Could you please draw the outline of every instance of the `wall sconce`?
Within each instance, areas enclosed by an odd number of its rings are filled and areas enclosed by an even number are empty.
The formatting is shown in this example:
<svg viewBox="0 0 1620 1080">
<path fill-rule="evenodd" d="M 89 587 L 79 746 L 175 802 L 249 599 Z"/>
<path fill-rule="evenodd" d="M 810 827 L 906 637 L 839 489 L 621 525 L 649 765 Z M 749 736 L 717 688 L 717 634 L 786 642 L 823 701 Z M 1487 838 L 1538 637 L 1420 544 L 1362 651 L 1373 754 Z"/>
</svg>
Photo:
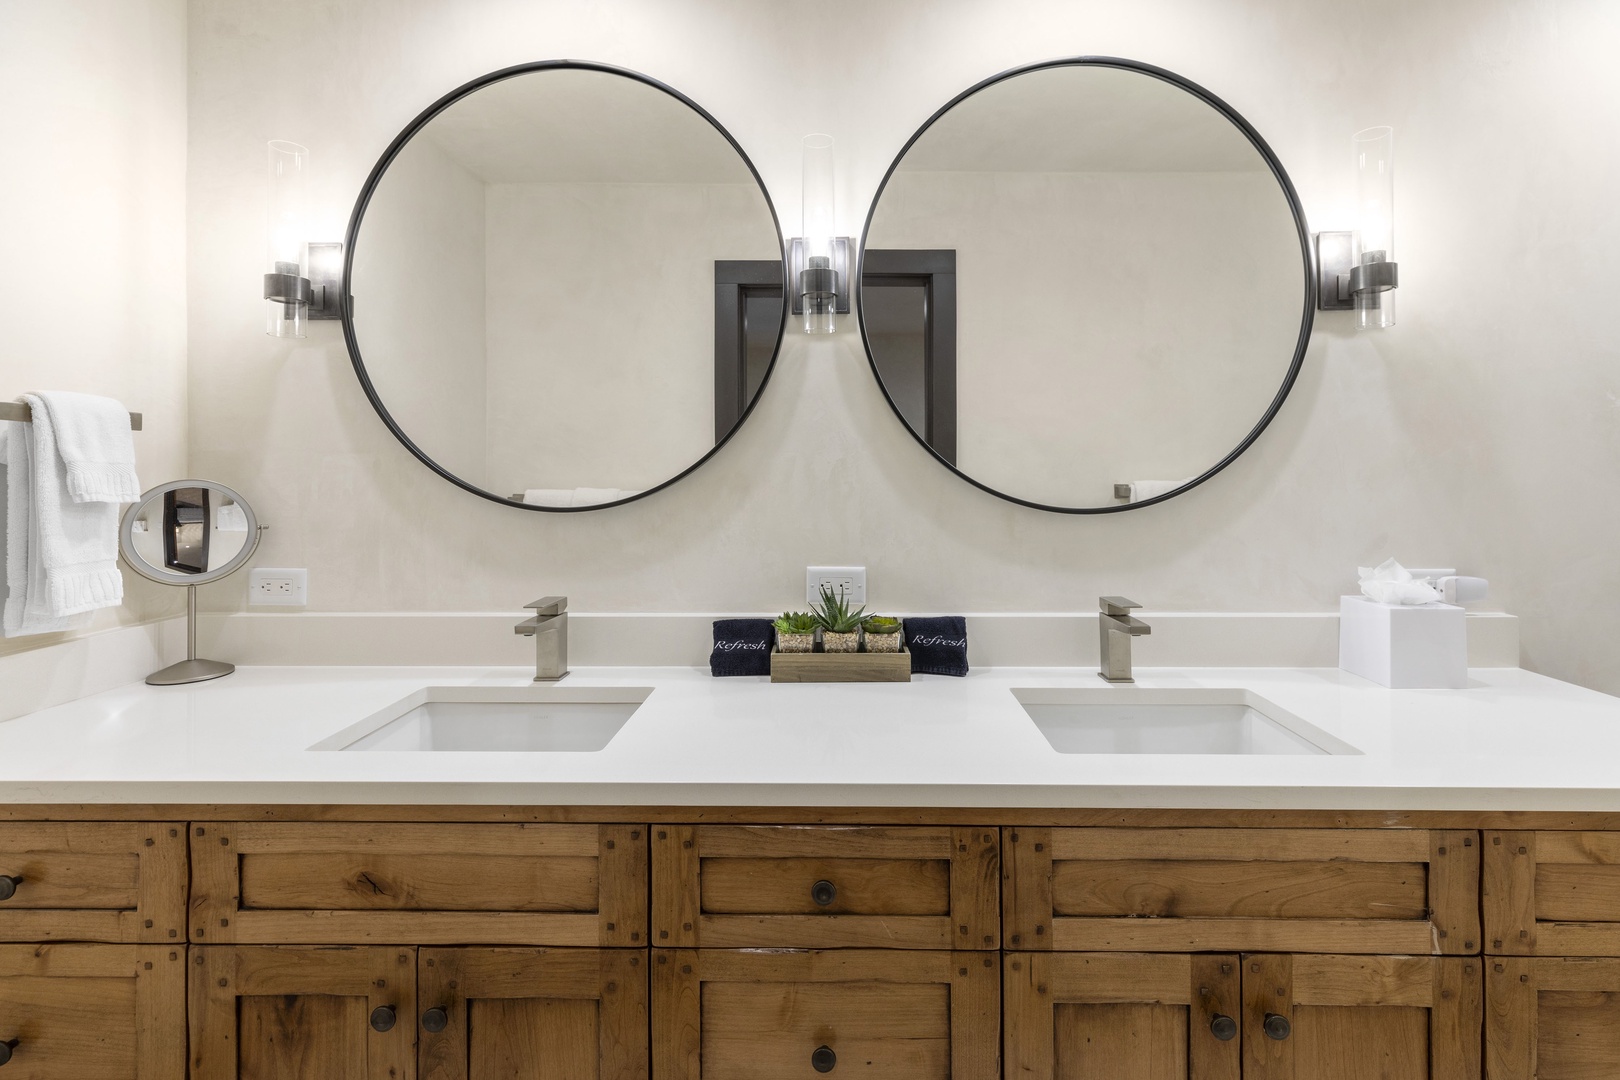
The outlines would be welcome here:
<svg viewBox="0 0 1620 1080">
<path fill-rule="evenodd" d="M 835 316 L 849 313 L 851 254 L 854 246 L 852 238 L 835 236 L 834 195 L 834 139 L 826 134 L 811 134 L 803 139 L 802 236 L 790 240 L 789 263 L 794 290 L 791 313 L 802 316 L 804 333 L 833 333 Z"/>
<path fill-rule="evenodd" d="M 266 334 L 275 337 L 304 338 L 306 319 L 339 319 L 342 243 L 307 243 L 305 189 L 309 150 L 298 144 L 276 139 L 268 143 L 269 176 L 267 229 L 268 243 L 267 270 L 263 278 L 263 296 L 267 303 Z"/>
<path fill-rule="evenodd" d="M 1358 131 L 1353 137 L 1356 167 L 1356 230 L 1352 232 L 1323 232 L 1316 235 L 1319 299 L 1320 310 L 1355 310 L 1357 329 L 1383 328 L 1395 325 L 1395 290 L 1398 286 L 1398 269 L 1393 246 L 1393 129 L 1385 125 Z"/>
</svg>

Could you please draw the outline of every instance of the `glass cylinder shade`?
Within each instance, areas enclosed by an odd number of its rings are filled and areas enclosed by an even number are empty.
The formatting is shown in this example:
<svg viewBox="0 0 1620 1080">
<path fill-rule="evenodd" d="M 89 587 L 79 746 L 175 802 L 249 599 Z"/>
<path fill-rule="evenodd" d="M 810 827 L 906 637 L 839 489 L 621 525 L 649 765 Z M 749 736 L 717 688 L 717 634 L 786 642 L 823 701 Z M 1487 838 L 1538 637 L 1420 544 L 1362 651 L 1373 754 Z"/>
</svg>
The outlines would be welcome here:
<svg viewBox="0 0 1620 1080">
<path fill-rule="evenodd" d="M 273 139 L 268 145 L 267 253 L 265 269 L 266 333 L 275 337 L 304 338 L 310 291 L 307 268 L 305 190 L 309 151 L 300 144 Z"/>
<path fill-rule="evenodd" d="M 1358 264 L 1396 261 L 1393 243 L 1393 129 L 1386 125 L 1358 131 L 1353 137 L 1356 170 L 1357 238 L 1354 256 Z M 1355 293 L 1354 302 L 1358 329 L 1382 328 L 1395 325 L 1395 291 L 1391 289 L 1368 289 Z"/>
<path fill-rule="evenodd" d="M 803 330 L 807 333 L 829 333 L 833 332 L 836 300 L 833 260 L 835 230 L 834 217 L 834 139 L 826 134 L 811 134 L 803 139 L 802 208 L 802 236 L 804 244 L 804 262 L 799 274 L 798 288 L 803 302 Z"/>
</svg>

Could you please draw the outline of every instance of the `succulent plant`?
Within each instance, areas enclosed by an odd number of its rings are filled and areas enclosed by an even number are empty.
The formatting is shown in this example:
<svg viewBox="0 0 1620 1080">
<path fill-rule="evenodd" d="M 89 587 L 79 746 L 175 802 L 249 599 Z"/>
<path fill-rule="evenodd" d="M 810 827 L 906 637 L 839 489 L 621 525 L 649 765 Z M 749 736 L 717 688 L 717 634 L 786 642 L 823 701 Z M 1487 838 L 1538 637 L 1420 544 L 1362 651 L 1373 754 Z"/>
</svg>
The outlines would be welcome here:
<svg viewBox="0 0 1620 1080">
<path fill-rule="evenodd" d="M 812 612 L 818 624 L 826 633 L 847 634 L 856 632 L 860 628 L 864 615 L 865 607 L 851 611 L 841 590 L 835 594 L 831 588 L 823 586 L 820 592 L 821 600 L 820 605 L 812 605 Z"/>
<path fill-rule="evenodd" d="M 867 635 L 891 635 L 901 632 L 902 624 L 899 619 L 889 617 L 873 615 L 866 618 L 861 625 Z"/>
<path fill-rule="evenodd" d="M 774 625 L 776 631 L 781 634 L 801 635 L 814 633 L 819 624 L 815 616 L 809 613 L 800 613 L 786 612 L 775 620 Z"/>
</svg>

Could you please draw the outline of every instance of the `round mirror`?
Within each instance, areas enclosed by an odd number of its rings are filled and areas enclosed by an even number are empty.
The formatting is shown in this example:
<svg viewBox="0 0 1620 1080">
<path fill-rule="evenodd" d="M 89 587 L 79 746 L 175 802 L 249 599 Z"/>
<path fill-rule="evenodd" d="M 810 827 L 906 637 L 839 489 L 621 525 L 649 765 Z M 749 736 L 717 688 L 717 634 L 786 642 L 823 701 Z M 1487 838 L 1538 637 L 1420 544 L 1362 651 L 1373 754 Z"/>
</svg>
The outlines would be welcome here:
<svg viewBox="0 0 1620 1080">
<path fill-rule="evenodd" d="M 1169 72 L 1129 61 L 1083 57 L 1020 68 L 981 83 L 940 109 L 907 143 L 878 190 L 864 230 L 858 298 L 862 332 L 874 372 L 897 415 L 934 456 L 970 482 L 1009 500 L 1062 513 L 1107 513 L 1163 500 L 1210 478 L 1247 448 L 1276 413 L 1296 377 L 1311 330 L 1315 298 L 1305 217 L 1283 168 L 1257 133 L 1219 98 Z"/>
<path fill-rule="evenodd" d="M 556 60 L 500 70 L 457 89 L 420 114 L 388 148 L 362 189 L 346 235 L 344 328 L 354 367 L 378 414 L 407 448 L 437 473 L 478 495 L 535 510 L 573 511 L 623 503 L 670 484 L 710 457 L 746 417 L 768 378 L 784 328 L 782 240 L 773 208 L 751 163 L 728 133 L 693 101 L 643 75 L 595 64 Z"/>
<path fill-rule="evenodd" d="M 257 547 L 260 526 L 252 509 L 240 495 L 224 485 L 202 480 L 178 480 L 151 489 L 126 511 L 121 525 L 120 544 L 125 561 L 141 576 L 168 585 L 195 586 L 222 579 L 246 563 Z"/>
</svg>

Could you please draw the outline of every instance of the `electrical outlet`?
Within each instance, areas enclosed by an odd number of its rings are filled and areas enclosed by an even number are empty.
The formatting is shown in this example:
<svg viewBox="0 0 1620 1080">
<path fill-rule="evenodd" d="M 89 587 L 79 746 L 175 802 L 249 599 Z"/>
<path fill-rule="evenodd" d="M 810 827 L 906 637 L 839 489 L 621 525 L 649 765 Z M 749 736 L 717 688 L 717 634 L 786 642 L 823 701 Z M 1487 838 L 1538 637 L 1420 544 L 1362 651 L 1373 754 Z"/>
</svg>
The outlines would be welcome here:
<svg viewBox="0 0 1620 1080">
<path fill-rule="evenodd" d="M 806 592 L 807 602 L 816 603 L 820 601 L 822 587 L 830 588 L 834 594 L 842 593 L 844 601 L 858 607 L 866 603 L 866 570 L 864 566 L 856 567 L 807 567 L 806 578 Z"/>
<path fill-rule="evenodd" d="M 249 604 L 256 606 L 307 606 L 308 589 L 306 569 L 271 568 L 252 568 L 249 574 Z"/>
</svg>

